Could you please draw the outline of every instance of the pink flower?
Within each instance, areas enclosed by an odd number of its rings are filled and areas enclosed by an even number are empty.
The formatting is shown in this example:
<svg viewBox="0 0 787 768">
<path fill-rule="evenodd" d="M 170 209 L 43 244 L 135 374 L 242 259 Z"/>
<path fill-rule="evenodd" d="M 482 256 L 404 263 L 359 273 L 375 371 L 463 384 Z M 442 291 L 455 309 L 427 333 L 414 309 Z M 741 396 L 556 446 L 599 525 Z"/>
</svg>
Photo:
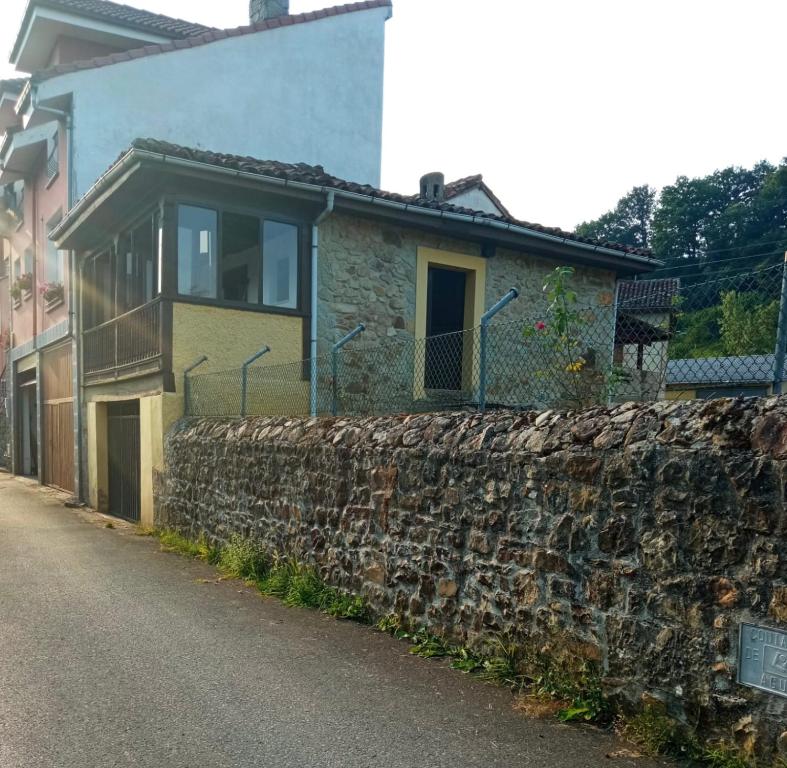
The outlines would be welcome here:
<svg viewBox="0 0 787 768">
<path fill-rule="evenodd" d="M 539 331 L 542 331 L 546 329 L 546 323 L 542 321 L 539 321 L 535 323 L 535 329 Z"/>
</svg>

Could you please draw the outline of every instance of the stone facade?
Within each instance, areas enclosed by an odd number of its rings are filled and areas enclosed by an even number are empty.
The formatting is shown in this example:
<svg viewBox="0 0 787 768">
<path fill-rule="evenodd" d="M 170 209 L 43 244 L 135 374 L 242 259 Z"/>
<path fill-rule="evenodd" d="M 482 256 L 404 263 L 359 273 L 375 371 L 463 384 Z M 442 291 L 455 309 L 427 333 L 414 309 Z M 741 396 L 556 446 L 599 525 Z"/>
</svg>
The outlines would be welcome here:
<svg viewBox="0 0 787 768">
<path fill-rule="evenodd" d="M 336 340 L 362 322 L 367 326 L 364 342 L 372 344 L 415 333 L 416 269 L 418 247 L 424 247 L 480 257 L 483 252 L 479 243 L 446 238 L 413 229 L 382 224 L 335 213 L 320 226 L 319 325 L 320 352 L 325 353 Z M 499 248 L 487 262 L 485 306 L 490 307 L 513 286 L 520 290 L 520 298 L 507 307 L 499 321 L 537 318 L 545 306 L 542 289 L 545 279 L 560 263 Z M 577 266 L 572 285 L 578 295 L 578 304 L 584 306 L 610 306 L 614 300 L 615 274 L 608 271 Z"/>
<path fill-rule="evenodd" d="M 320 355 L 327 356 L 334 342 L 363 322 L 367 331 L 343 350 L 339 392 L 339 413 L 362 414 L 423 410 L 438 404 L 473 402 L 477 396 L 479 338 L 466 334 L 462 343 L 465 373 L 461 390 L 450 392 L 443 388 L 413 397 L 428 351 L 416 328 L 418 249 L 427 248 L 463 256 L 482 257 L 481 243 L 446 238 L 416 230 L 335 214 L 321 224 L 318 334 Z M 491 402 L 510 406 L 540 408 L 559 402 L 562 368 L 555 369 L 555 353 L 524 343 L 522 329 L 547 318 L 543 284 L 560 262 L 499 248 L 485 260 L 484 308 L 492 307 L 512 286 L 519 290 L 521 296 L 497 316 L 490 338 L 488 361 L 488 394 Z M 571 281 L 580 309 L 590 308 L 584 330 L 588 347 L 599 370 L 611 364 L 615 323 L 613 307 L 616 275 L 609 271 L 577 266 Z M 444 348 L 430 353 L 446 364 L 457 351 L 450 346 L 457 340 L 446 339 L 432 344 Z M 320 392 L 330 390 L 330 377 L 320 377 Z"/>
<path fill-rule="evenodd" d="M 644 696 L 661 700 L 672 714 L 697 727 L 703 735 L 742 739 L 762 754 L 771 754 L 787 721 L 787 700 L 736 684 L 737 632 L 742 620 L 787 629 L 787 397 L 778 399 L 632 404 L 573 413 L 429 414 L 349 420 L 250 419 L 245 421 L 195 420 L 179 423 L 167 438 L 166 475 L 159 491 L 159 525 L 224 541 L 235 531 L 314 563 L 330 583 L 362 594 L 378 614 L 396 612 L 411 622 L 474 644 L 504 632 L 524 643 L 550 643 L 599 662 L 607 692 L 636 707 Z"/>
</svg>

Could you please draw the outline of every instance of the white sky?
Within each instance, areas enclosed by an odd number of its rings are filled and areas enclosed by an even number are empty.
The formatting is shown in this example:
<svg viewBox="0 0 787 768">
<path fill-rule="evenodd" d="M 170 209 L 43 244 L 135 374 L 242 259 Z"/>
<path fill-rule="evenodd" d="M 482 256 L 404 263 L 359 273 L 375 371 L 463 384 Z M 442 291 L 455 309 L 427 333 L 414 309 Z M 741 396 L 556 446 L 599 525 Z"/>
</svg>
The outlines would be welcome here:
<svg viewBox="0 0 787 768">
<path fill-rule="evenodd" d="M 396 192 L 415 192 L 421 174 L 440 169 L 451 179 L 479 172 L 514 214 L 528 221 L 570 228 L 607 210 L 636 183 L 663 186 L 680 174 L 700 175 L 731 164 L 748 166 L 763 158 L 777 163 L 787 152 L 787 101 L 785 97 L 784 35 L 787 28 L 787 1 L 773 0 L 394 0 L 394 18 L 388 23 L 383 186 Z M 246 24 L 248 0 L 129 0 L 131 5 L 216 26 Z M 0 0 L 0 51 L 10 51 L 26 0 Z M 334 5 L 331 0 L 291 0 L 291 13 Z M 0 69 L 0 77 L 12 75 L 8 65 Z"/>
</svg>

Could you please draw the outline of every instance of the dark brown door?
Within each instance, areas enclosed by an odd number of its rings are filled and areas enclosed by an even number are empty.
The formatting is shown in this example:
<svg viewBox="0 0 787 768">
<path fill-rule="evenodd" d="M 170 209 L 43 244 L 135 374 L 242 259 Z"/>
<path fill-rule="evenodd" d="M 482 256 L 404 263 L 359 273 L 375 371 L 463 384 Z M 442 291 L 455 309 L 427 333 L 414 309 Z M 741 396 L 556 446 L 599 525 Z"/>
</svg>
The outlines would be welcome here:
<svg viewBox="0 0 787 768">
<path fill-rule="evenodd" d="M 108 410 L 109 510 L 112 515 L 136 522 L 140 520 L 140 433 L 139 400 L 110 404 Z"/>
<path fill-rule="evenodd" d="M 72 347 L 69 343 L 43 353 L 41 359 L 42 405 L 42 466 L 44 484 L 57 487 L 73 493 L 75 489 L 74 464 L 74 405 L 72 379 Z"/>
<path fill-rule="evenodd" d="M 463 355 L 464 337 L 462 332 L 465 328 L 465 302 L 467 282 L 467 274 L 462 271 L 430 267 L 428 273 L 428 279 L 425 376 L 425 389 L 430 390 L 461 390 L 463 377 Z"/>
</svg>

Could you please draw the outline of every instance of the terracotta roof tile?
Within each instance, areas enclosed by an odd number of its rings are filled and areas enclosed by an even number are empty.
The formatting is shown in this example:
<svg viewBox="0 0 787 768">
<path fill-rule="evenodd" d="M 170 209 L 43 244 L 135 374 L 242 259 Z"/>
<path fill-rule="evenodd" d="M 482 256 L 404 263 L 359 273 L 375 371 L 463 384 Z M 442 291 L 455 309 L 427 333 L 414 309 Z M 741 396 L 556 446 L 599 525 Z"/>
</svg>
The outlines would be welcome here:
<svg viewBox="0 0 787 768">
<path fill-rule="evenodd" d="M 653 311 L 672 311 L 675 307 L 675 302 L 680 292 L 680 280 L 676 278 L 664 278 L 660 279 L 621 282 L 618 294 L 618 302 L 620 307 L 628 311 L 642 312 Z"/>
<path fill-rule="evenodd" d="M 359 11 L 392 6 L 392 0 L 367 0 L 367 2 L 358 2 L 306 13 L 290 15 L 286 24 L 282 18 L 265 20 L 254 24 L 223 30 L 204 28 L 205 32 L 184 38 L 185 46 L 177 46 L 178 41 L 146 46 L 128 51 L 126 55 L 132 58 L 138 58 L 162 54 L 178 50 L 183 47 L 193 48 L 227 38 L 263 32 L 281 27 L 294 25 Z M 104 67 L 118 62 L 114 61 L 112 56 L 103 56 L 72 64 L 60 65 L 41 71 L 34 76 L 34 80 L 38 82 L 73 72 L 76 65 L 81 70 Z M 78 0 L 56 0 L 56 2 L 75 2 Z M 95 3 L 100 0 L 90 0 Z"/>
<path fill-rule="evenodd" d="M 484 182 L 482 174 L 476 174 L 450 183 L 445 185 L 445 199 L 449 200 L 463 193 L 476 188 L 481 189 L 499 209 L 502 212 L 507 216 L 512 216 L 500 200 Z"/>
<path fill-rule="evenodd" d="M 24 18 L 14 45 L 12 60 L 21 46 L 25 31 L 36 7 L 45 7 L 101 21 L 105 21 L 139 31 L 171 38 L 182 38 L 200 34 L 213 28 L 207 26 L 125 5 L 107 0 L 28 0 Z"/>
<path fill-rule="evenodd" d="M 169 156 L 266 177 L 299 182 L 320 187 L 342 190 L 366 196 L 406 204 L 412 206 L 462 214 L 481 219 L 496 220 L 571 241 L 609 248 L 626 254 L 651 256 L 649 251 L 619 244 L 597 241 L 561 230 L 519 220 L 507 215 L 497 215 L 470 209 L 444 202 L 431 201 L 381 190 L 372 186 L 344 180 L 331 175 L 321 166 L 302 163 L 293 164 L 214 152 L 185 147 L 153 139 L 136 139 L 132 145 L 133 149 Z"/>
</svg>

